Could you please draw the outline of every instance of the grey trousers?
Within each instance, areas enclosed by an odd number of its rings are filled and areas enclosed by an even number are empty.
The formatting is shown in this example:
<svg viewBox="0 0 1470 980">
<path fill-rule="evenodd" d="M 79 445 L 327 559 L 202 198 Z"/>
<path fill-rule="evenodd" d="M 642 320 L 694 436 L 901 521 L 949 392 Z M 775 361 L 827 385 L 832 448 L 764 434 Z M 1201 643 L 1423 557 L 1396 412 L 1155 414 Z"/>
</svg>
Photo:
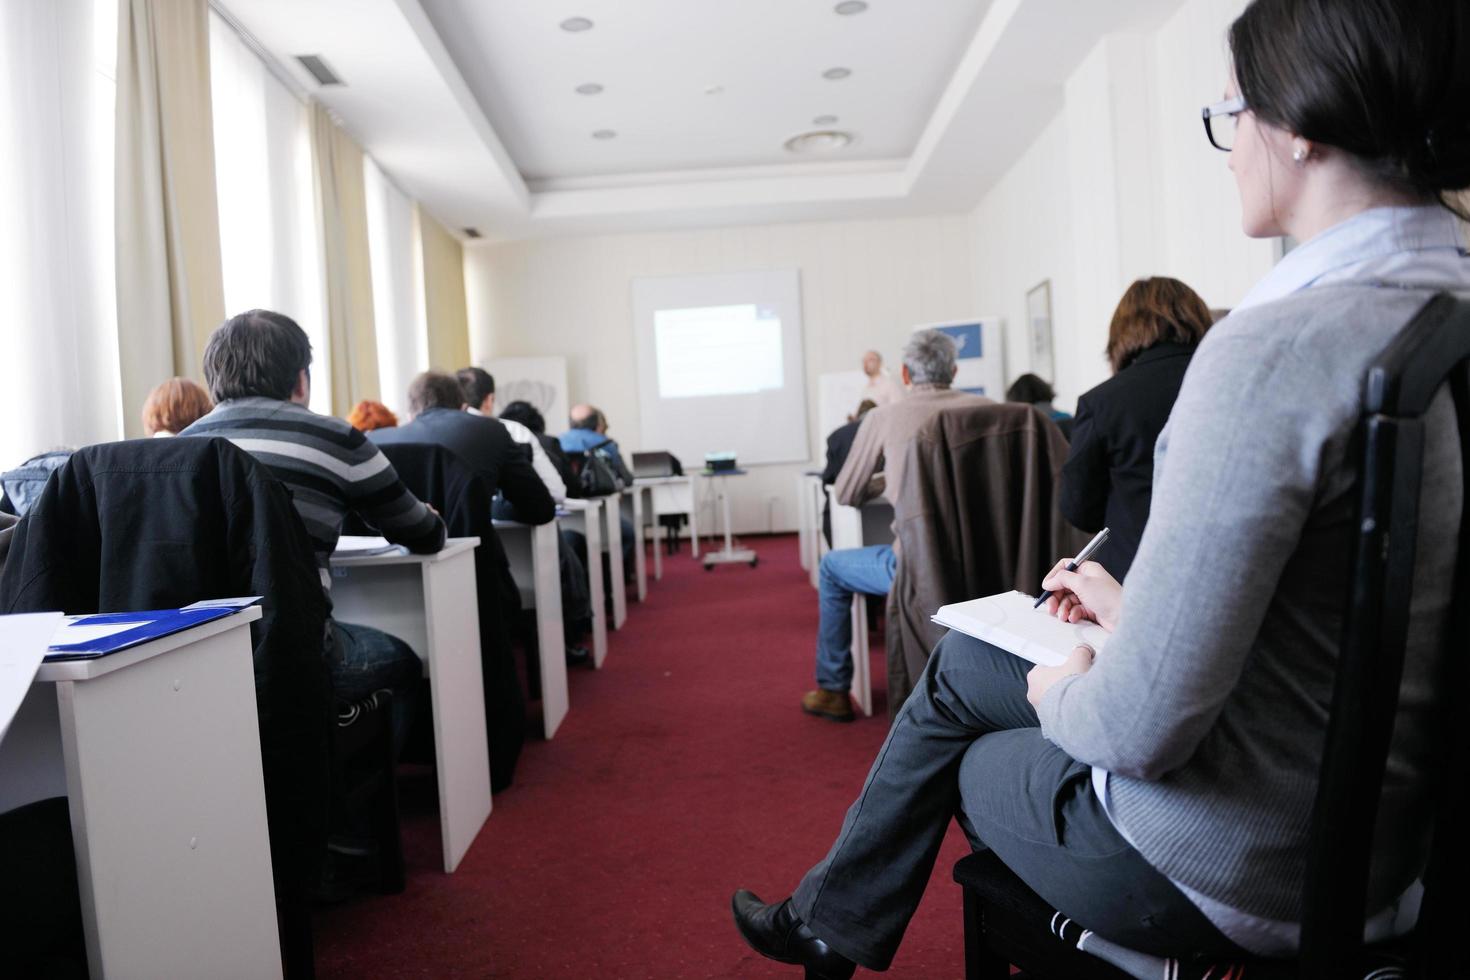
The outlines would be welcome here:
<svg viewBox="0 0 1470 980">
<path fill-rule="evenodd" d="M 1041 736 L 1037 715 L 1025 697 L 1028 662 L 981 641 L 951 632 L 937 645 L 920 680 L 899 713 L 827 857 L 807 873 L 793 895 L 793 909 L 815 934 L 843 955 L 870 970 L 888 967 L 926 886 L 951 817 L 957 818 L 975 848 L 989 848 L 1050 905 L 1101 936 L 1139 951 L 1168 956 L 1186 952 L 1232 955 L 1240 951 L 1165 877 L 1132 848 L 1111 823 L 1091 785 L 1090 770 Z"/>
</svg>

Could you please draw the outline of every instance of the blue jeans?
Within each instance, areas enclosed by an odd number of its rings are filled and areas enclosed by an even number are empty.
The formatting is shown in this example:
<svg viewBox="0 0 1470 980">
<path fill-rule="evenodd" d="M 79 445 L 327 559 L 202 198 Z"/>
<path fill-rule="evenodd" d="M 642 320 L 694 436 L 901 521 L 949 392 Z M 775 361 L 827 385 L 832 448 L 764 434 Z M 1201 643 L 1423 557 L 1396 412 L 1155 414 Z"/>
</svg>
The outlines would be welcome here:
<svg viewBox="0 0 1470 980">
<path fill-rule="evenodd" d="M 816 677 L 819 687 L 827 691 L 846 692 L 851 686 L 853 670 L 850 647 L 852 642 L 850 608 L 854 593 L 886 595 L 893 583 L 896 569 L 896 556 L 891 545 L 877 545 L 854 549 L 842 549 L 830 552 L 821 560 L 819 584 L 820 621 L 816 661 Z"/>
<path fill-rule="evenodd" d="M 329 658 L 332 689 L 335 697 L 344 701 L 352 701 L 369 696 L 379 689 L 388 688 L 394 693 L 391 714 L 395 758 L 402 749 L 415 713 L 417 692 L 424 676 L 422 662 L 402 640 L 375 628 L 357 624 L 344 623 L 334 619 L 330 621 L 333 650 Z"/>
</svg>

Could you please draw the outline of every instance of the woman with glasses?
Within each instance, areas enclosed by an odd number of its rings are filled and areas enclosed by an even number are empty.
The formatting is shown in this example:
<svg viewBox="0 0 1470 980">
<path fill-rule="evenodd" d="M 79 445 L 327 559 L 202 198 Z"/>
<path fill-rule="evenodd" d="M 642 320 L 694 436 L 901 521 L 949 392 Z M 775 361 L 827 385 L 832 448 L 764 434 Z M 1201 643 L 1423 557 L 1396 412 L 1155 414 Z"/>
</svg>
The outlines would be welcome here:
<svg viewBox="0 0 1470 980">
<path fill-rule="evenodd" d="M 1093 562 L 1072 573 L 1059 563 L 1042 585 L 1055 593 L 1046 608 L 1068 621 L 1093 620 L 1112 634 L 1101 655 L 1079 646 L 1060 667 L 1036 667 L 987 644 L 951 632 L 940 644 L 898 718 L 832 848 L 785 902 L 768 905 L 744 890 L 734 895 L 735 922 L 748 943 L 768 958 L 805 965 L 809 977 L 849 977 L 856 965 L 886 969 L 920 898 L 951 816 L 1060 912 L 1107 939 L 1154 955 L 1289 955 L 1297 948 L 1307 836 L 1331 691 L 1351 554 L 1354 467 L 1351 445 L 1366 367 L 1429 298 L 1441 289 L 1470 294 L 1470 264 L 1446 198 L 1470 184 L 1470 4 L 1440 0 L 1255 0 L 1229 30 L 1233 67 L 1224 102 L 1204 110 L 1209 140 L 1229 152 L 1248 236 L 1291 236 L 1301 243 L 1200 343 L 1157 449 L 1152 510 L 1125 590 Z M 1403 688 L 1380 815 L 1366 932 L 1370 940 L 1401 933 L 1414 922 L 1415 881 L 1424 861 L 1425 766 L 1435 740 L 1429 724 L 1434 664 L 1448 612 L 1462 502 L 1458 436 L 1447 396 L 1427 416 L 1418 549 Z"/>
</svg>

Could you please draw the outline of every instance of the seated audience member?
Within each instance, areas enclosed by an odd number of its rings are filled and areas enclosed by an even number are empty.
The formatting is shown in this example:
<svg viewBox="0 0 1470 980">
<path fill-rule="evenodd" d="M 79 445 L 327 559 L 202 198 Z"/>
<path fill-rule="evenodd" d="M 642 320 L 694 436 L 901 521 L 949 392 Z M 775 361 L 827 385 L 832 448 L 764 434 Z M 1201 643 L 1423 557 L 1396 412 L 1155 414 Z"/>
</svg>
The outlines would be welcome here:
<svg viewBox="0 0 1470 980">
<path fill-rule="evenodd" d="M 176 435 L 198 419 L 209 413 L 213 405 L 208 393 L 195 382 L 187 378 L 175 377 L 158 385 L 148 396 L 142 408 L 142 423 L 146 435 L 152 437 L 164 437 Z"/>
<path fill-rule="evenodd" d="M 554 518 L 555 505 L 550 493 L 531 464 L 529 447 L 514 442 L 503 424 L 497 419 L 465 413 L 461 386 L 454 375 L 430 371 L 415 376 L 408 390 L 409 423 L 395 428 L 376 430 L 368 437 L 376 443 L 429 443 L 449 449 L 483 474 L 493 489 L 502 495 L 513 511 L 504 515 L 529 524 L 544 524 Z"/>
<path fill-rule="evenodd" d="M 1022 375 L 1015 380 L 1006 392 L 1006 402 L 1030 404 L 1042 411 L 1061 429 L 1064 436 L 1071 438 L 1073 416 L 1054 407 L 1052 403 L 1055 397 L 1055 390 L 1050 384 L 1035 374 L 1028 373 Z"/>
<path fill-rule="evenodd" d="M 607 436 L 608 424 L 605 414 L 596 407 L 583 403 L 574 406 L 570 412 L 570 429 L 558 437 L 563 449 L 568 453 L 598 450 L 605 452 L 617 478 L 626 486 L 632 486 L 634 478 L 624 462 L 617 443 Z M 634 551 L 636 547 L 633 525 L 627 517 L 620 517 L 624 578 L 634 575 Z"/>
<path fill-rule="evenodd" d="M 845 463 L 862 420 L 869 411 L 878 406 L 870 399 L 864 399 L 859 405 L 856 413 L 848 417 L 847 422 L 830 433 L 826 442 L 826 464 L 821 476 L 823 484 L 830 485 L 834 484 Z M 823 532 L 830 548 L 831 543 L 830 500 L 824 498 L 823 509 Z"/>
<path fill-rule="evenodd" d="M 1212 324 L 1212 316 L 1201 298 L 1184 283 L 1166 276 L 1138 280 L 1128 288 L 1113 315 L 1106 352 L 1115 376 L 1080 396 L 1068 459 L 1063 470 L 1060 495 L 1061 512 L 1075 527 L 1091 533 L 1109 527 L 1110 538 L 1094 557 L 1117 580 L 1124 581 L 1139 545 L 1148 516 L 1153 484 L 1154 446 L 1174 404 L 1195 348 Z"/>
<path fill-rule="evenodd" d="M 363 400 L 358 402 L 347 416 L 347 422 L 359 431 L 364 433 L 383 428 L 392 428 L 398 425 L 397 416 L 381 402 L 372 400 Z"/>
<path fill-rule="evenodd" d="M 514 441 L 529 448 L 533 467 L 556 503 L 564 502 L 569 492 L 569 487 L 560 471 L 549 458 L 544 447 L 531 431 L 518 420 L 506 419 L 502 413 L 499 420 Z M 489 373 L 479 367 L 467 367 L 457 372 L 456 378 L 461 388 L 466 412 L 475 416 L 494 417 L 495 396 L 494 379 Z"/>
<path fill-rule="evenodd" d="M 580 483 L 558 439 L 547 434 L 545 420 L 541 412 L 529 402 L 518 399 L 505 406 L 498 417 L 504 424 L 514 422 L 523 427 L 533 435 L 564 484 L 567 496 L 576 497 L 581 495 Z"/>
<path fill-rule="evenodd" d="M 906 396 L 893 404 L 872 409 L 861 422 L 846 461 L 836 478 L 833 492 L 838 502 L 853 507 L 881 494 L 893 503 L 897 492 L 904 446 L 936 410 L 953 404 L 991 404 L 991 400 L 950 388 L 957 369 L 955 340 L 933 328 L 914 333 L 904 348 L 901 378 L 909 390 Z M 849 692 L 852 679 L 850 606 L 854 593 L 885 595 L 893 583 L 897 560 L 894 548 L 887 544 L 831 551 L 821 560 L 819 580 L 820 621 L 816 657 L 817 688 L 802 698 L 803 711 L 833 720 L 850 721 L 854 717 Z"/>
<path fill-rule="evenodd" d="M 1294 956 L 1301 940 L 1303 884 L 1356 536 L 1359 441 L 1366 371 L 1437 291 L 1470 297 L 1470 257 L 1448 199 L 1469 186 L 1470 11 L 1465 4 L 1380 0 L 1304 5 L 1296 0 L 1253 0 L 1229 30 L 1233 64 L 1222 101 L 1205 110 L 1210 141 L 1229 152 L 1246 234 L 1257 239 L 1289 235 L 1299 242 L 1200 343 L 1158 444 L 1151 513 L 1125 588 L 1092 561 L 1069 573 L 1063 559 L 1044 580 L 1050 612 L 1069 622 L 1094 621 L 1112 634 L 1101 653 L 1079 645 L 1061 666 L 1042 667 L 954 631 L 937 645 L 919 685 L 905 703 L 831 849 L 784 902 L 768 906 L 744 890 L 733 897 L 736 926 L 758 952 L 830 979 L 888 967 L 925 888 L 950 819 L 956 818 L 975 846 L 988 848 L 1060 915 L 1112 942 L 1158 957 Z M 1414 880 L 1422 873 L 1444 708 L 1463 692 L 1440 688 L 1464 510 L 1461 450 L 1452 397 L 1442 389 L 1424 415 L 1417 540 L 1401 691 L 1371 854 L 1365 902 L 1364 935 L 1383 940 L 1413 926 Z M 763 821 L 779 836 L 784 815 L 769 813 Z"/>
<path fill-rule="evenodd" d="M 390 540 L 420 554 L 442 549 L 447 532 L 441 519 L 406 489 L 385 457 L 364 435 L 340 419 L 309 411 L 311 348 L 305 332 L 290 318 L 271 311 L 253 310 L 231 318 L 210 336 L 204 355 L 204 374 L 216 407 L 179 435 L 226 438 L 259 459 L 287 487 L 310 537 L 324 588 L 330 590 L 329 560 L 348 512 L 355 512 Z M 403 641 L 374 628 L 330 620 L 327 656 L 336 697 L 346 701 L 362 698 L 383 687 L 393 690 L 395 741 L 399 746 L 406 735 L 414 699 L 408 695 L 421 684 L 422 662 Z"/>
<path fill-rule="evenodd" d="M 903 391 L 892 379 L 887 370 L 883 368 L 881 355 L 875 349 L 864 352 L 862 362 L 863 372 L 868 377 L 863 392 L 863 401 L 873 401 L 875 406 L 883 406 L 892 404 L 903 398 Z"/>
</svg>

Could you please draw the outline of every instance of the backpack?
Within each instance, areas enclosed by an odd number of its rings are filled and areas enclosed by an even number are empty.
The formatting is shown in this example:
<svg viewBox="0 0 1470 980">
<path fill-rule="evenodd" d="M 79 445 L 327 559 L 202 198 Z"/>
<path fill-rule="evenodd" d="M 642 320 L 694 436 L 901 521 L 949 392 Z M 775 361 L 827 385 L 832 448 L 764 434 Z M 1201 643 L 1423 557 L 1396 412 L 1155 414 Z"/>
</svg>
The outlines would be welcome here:
<svg viewBox="0 0 1470 980">
<path fill-rule="evenodd" d="M 622 489 L 622 483 L 617 476 L 612 461 L 606 451 L 599 447 L 594 447 L 582 452 L 573 451 L 567 454 L 573 472 L 577 477 L 581 487 L 583 497 L 599 497 L 615 493 Z"/>
</svg>

